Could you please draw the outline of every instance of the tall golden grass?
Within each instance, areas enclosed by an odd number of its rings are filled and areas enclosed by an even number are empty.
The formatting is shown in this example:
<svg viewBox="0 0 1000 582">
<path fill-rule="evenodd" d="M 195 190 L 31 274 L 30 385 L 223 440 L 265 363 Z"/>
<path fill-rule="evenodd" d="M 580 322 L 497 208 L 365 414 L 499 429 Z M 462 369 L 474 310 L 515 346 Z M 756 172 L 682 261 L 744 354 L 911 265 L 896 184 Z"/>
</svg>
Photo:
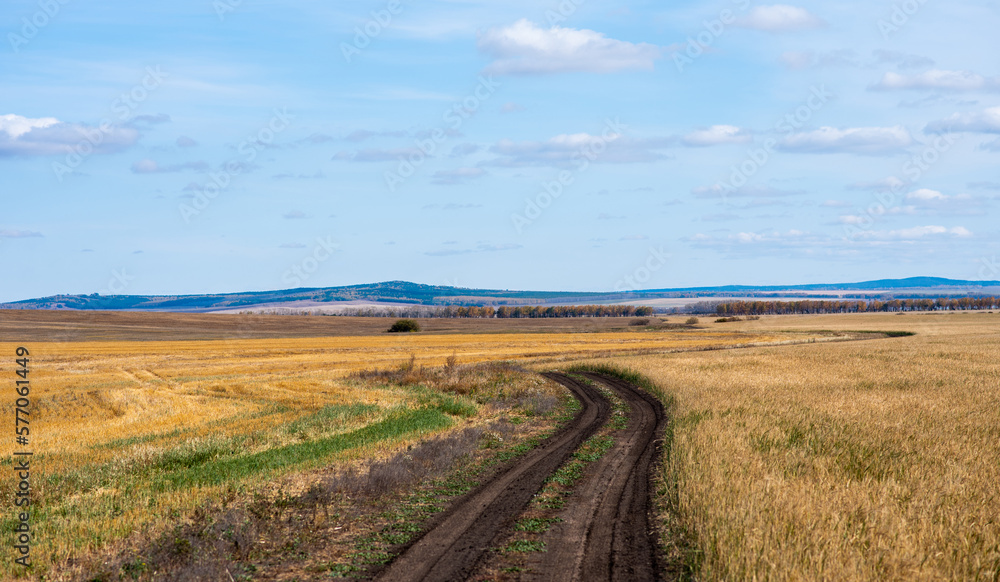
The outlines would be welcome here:
<svg viewBox="0 0 1000 582">
<path fill-rule="evenodd" d="M 331 463 L 348 463 L 382 456 L 456 424 L 447 419 L 473 411 L 472 422 L 490 421 L 490 407 L 475 407 L 475 395 L 456 390 L 446 400 L 436 397 L 433 382 L 421 389 L 348 377 L 362 369 L 400 367 L 414 358 L 417 367 L 496 360 L 552 359 L 587 355 L 705 348 L 788 341 L 784 334 L 711 329 L 656 332 L 521 334 L 474 334 L 195 341 L 31 343 L 32 419 L 31 448 L 35 453 L 33 524 L 35 531 L 32 577 L 58 578 L 70 566 L 115 546 L 143 529 L 154 532 L 180 520 L 204 501 L 244 495 L 278 475 Z M 354 443 L 333 453 L 302 453 L 304 461 L 285 466 L 267 453 L 289 450 L 300 444 L 327 442 L 336 436 L 389 427 L 399 417 L 415 428 L 398 436 Z M 8 471 L 0 480 L 0 524 L 9 535 L 13 528 L 13 477 Z M 537 376 L 515 375 L 509 378 L 489 378 L 490 385 L 506 383 L 533 394 L 547 389 Z M 278 469 L 259 470 L 238 464 L 239 459 L 264 459 Z M 0 561 L 0 579 L 21 573 L 9 560 Z M 13 424 L 13 401 L 7 399 L 0 410 Z M 0 454 L 11 455 L 13 439 L 0 441 Z M 429 406 L 436 415 L 405 415 Z M 0 353 L 14 354 L 15 345 L 0 343 Z M 247 473 L 239 478 L 223 474 L 229 468 Z M 484 380 L 464 376 L 460 381 L 473 384 Z"/>
<path fill-rule="evenodd" d="M 831 343 L 633 357 L 603 361 L 639 370 L 676 398 L 672 453 L 664 467 L 667 482 L 675 482 L 678 523 L 692 537 L 690 563 L 698 580 L 1000 580 L 1000 315 L 981 313 L 779 317 L 717 326 L 763 332 L 782 329 L 896 330 L 917 332 L 917 336 L 849 343 Z"/>
</svg>

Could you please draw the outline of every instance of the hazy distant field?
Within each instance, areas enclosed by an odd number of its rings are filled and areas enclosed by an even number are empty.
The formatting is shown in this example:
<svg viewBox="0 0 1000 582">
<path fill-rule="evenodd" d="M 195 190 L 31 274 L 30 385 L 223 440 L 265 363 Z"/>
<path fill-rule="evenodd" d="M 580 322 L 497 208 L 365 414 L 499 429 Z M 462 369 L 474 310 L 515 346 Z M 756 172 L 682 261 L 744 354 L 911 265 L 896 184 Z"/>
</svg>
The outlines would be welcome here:
<svg viewBox="0 0 1000 582">
<path fill-rule="evenodd" d="M 677 398 L 673 456 L 664 471 L 675 483 L 681 527 L 693 538 L 690 559 L 700 580 L 998 580 L 1000 571 L 1000 313 L 932 314 L 780 317 L 724 325 L 750 330 L 799 329 L 868 329 L 913 331 L 919 335 L 868 342 L 805 345 L 613 359 L 613 363 L 641 370 Z"/>
</svg>

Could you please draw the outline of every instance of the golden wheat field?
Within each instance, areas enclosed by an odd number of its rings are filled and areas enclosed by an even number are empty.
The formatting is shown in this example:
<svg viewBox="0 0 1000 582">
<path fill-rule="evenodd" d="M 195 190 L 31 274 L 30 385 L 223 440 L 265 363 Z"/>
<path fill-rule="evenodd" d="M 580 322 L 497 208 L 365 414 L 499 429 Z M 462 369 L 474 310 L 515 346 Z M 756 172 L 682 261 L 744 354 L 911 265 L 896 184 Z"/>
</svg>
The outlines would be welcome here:
<svg viewBox="0 0 1000 582">
<path fill-rule="evenodd" d="M 671 446 L 663 468 L 664 532 L 687 539 L 679 548 L 698 580 L 997 580 L 1000 566 L 1000 315 L 950 312 L 946 314 L 786 316 L 731 323 L 703 322 L 695 328 L 573 333 L 466 333 L 146 342 L 123 341 L 31 342 L 35 517 L 34 578 L 67 579 L 61 574 L 118 546 L 139 532 L 159 532 L 183 520 L 204 501 L 245 498 L 277 478 L 304 471 L 383 457 L 430 436 L 496 418 L 490 397 L 554 395 L 562 390 L 530 373 L 475 370 L 475 362 L 509 360 L 548 370 L 585 360 L 632 368 L 653 379 L 674 401 Z M 449 380 L 468 387 L 444 392 L 430 383 L 401 386 L 351 375 L 364 369 L 437 368 L 449 361 L 467 370 Z M 909 331 L 916 336 L 875 339 L 852 331 Z M 2 476 L 0 502 L 12 507 L 13 477 Z M 5 562 L 0 578 L 9 579 L 16 571 Z M 5 515 L 1 526 L 12 531 L 12 516 Z M 3 413 L 13 418 L 12 403 L 4 402 Z M 16 344 L 6 343 L 0 352 L 13 354 Z M 13 448 L 6 440 L 0 449 L 9 456 Z"/>
<path fill-rule="evenodd" d="M 686 532 L 689 538 L 688 559 L 698 580 L 1000 580 L 1000 315 L 981 313 L 935 314 L 777 317 L 722 325 L 757 331 L 781 329 L 867 329 L 912 331 L 918 335 L 863 342 L 819 344 L 632 357 L 606 361 L 642 372 L 676 398 L 672 453 L 664 467 L 666 482 L 677 484 L 665 501 L 676 503 L 676 522 L 666 524 L 668 530 Z"/>
<path fill-rule="evenodd" d="M 52 575 L 145 529 L 155 530 L 182 519 L 203 500 L 242 496 L 274 477 L 327 464 L 378 457 L 420 439 L 471 422 L 487 422 L 491 412 L 469 397 L 437 394 L 433 390 L 388 385 L 346 377 L 358 370 L 407 366 L 442 366 L 450 356 L 457 365 L 492 360 L 557 359 L 592 354 L 629 353 L 802 341 L 818 337 L 814 334 L 747 333 L 738 331 L 688 329 L 671 332 L 469 334 L 192 341 L 27 342 L 31 352 L 33 481 L 35 542 L 33 575 Z M 505 378 L 507 392 L 556 390 L 533 375 Z M 13 479 L 3 475 L 1 501 L 13 508 Z M 0 352 L 14 354 L 16 344 L 0 344 Z M 3 413 L 13 418 L 13 402 L 4 402 Z M 2 453 L 9 456 L 14 442 L 4 441 Z M 13 531 L 12 515 L 3 524 L 7 531 Z M 0 573 L 9 578 L 13 568 Z"/>
</svg>

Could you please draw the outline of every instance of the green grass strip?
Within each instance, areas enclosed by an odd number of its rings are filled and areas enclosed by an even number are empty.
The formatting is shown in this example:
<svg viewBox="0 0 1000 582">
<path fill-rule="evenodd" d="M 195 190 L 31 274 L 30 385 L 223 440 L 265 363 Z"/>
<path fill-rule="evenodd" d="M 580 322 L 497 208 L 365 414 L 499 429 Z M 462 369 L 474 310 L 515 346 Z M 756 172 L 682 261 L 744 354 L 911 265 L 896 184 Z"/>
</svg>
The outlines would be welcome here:
<svg viewBox="0 0 1000 582">
<path fill-rule="evenodd" d="M 153 487 L 158 491 L 169 487 L 181 488 L 199 485 L 215 485 L 223 483 L 244 480 L 257 475 L 299 465 L 344 451 L 389 440 L 397 440 L 413 433 L 424 433 L 448 427 L 453 421 L 447 414 L 436 408 L 424 408 L 392 413 L 385 419 L 350 432 L 312 441 L 288 445 L 245 456 L 208 459 L 196 459 L 194 465 L 164 474 Z"/>
</svg>

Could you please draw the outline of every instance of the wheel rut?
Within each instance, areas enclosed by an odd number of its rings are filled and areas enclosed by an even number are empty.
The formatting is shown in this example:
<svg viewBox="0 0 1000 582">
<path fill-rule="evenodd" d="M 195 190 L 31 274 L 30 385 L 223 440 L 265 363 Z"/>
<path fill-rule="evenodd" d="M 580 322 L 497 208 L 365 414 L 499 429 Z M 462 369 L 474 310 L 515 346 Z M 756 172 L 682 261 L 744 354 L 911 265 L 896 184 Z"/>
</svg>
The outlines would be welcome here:
<svg viewBox="0 0 1000 582">
<path fill-rule="evenodd" d="M 562 374 L 549 373 L 544 375 L 566 386 L 582 405 L 582 409 L 568 425 L 537 448 L 500 471 L 492 478 L 458 500 L 440 517 L 430 529 L 412 543 L 377 576 L 376 580 L 409 581 L 449 581 L 466 579 L 489 548 L 496 535 L 512 522 L 544 484 L 546 478 L 568 459 L 577 448 L 609 419 L 611 408 L 609 401 L 594 387 Z"/>
<path fill-rule="evenodd" d="M 613 390 L 631 408 L 628 426 L 619 433 L 615 445 L 588 471 L 588 475 L 577 487 L 558 516 L 561 521 L 555 523 L 543 538 L 547 549 L 528 564 L 529 573 L 523 577 L 529 580 L 551 580 L 564 582 L 592 580 L 630 581 L 659 579 L 656 536 L 651 527 L 652 508 L 651 483 L 661 439 L 667 420 L 663 405 L 653 396 L 623 380 L 587 372 L 584 376 Z"/>
</svg>

